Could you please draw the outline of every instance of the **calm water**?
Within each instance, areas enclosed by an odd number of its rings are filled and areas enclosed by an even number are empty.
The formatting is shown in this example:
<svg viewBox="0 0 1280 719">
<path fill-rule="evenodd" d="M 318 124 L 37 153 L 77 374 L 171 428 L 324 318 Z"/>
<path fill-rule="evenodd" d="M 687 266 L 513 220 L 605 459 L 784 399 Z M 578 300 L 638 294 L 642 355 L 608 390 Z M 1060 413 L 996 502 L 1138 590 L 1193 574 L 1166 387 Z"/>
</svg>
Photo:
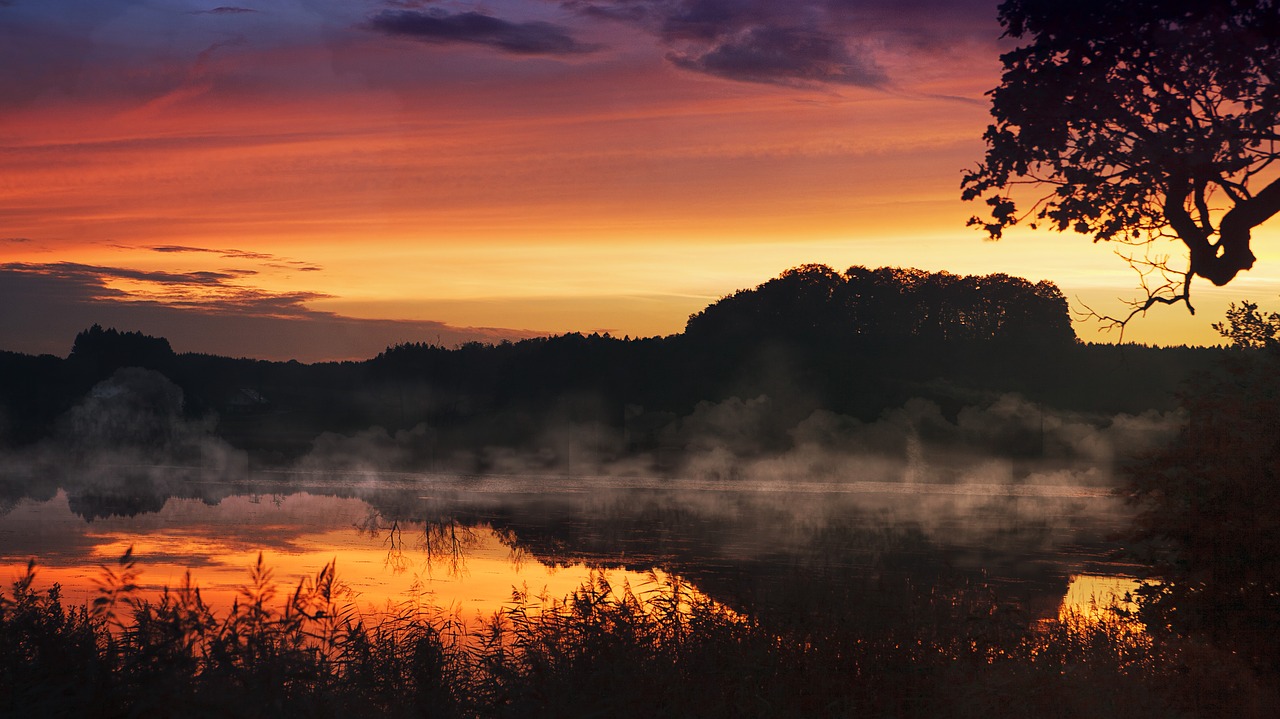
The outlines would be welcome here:
<svg viewBox="0 0 1280 719">
<path fill-rule="evenodd" d="M 557 599 L 567 595 L 594 571 L 604 571 L 612 584 L 645 591 L 669 575 L 678 575 L 718 600 L 750 610 L 793 607 L 798 595 L 836 603 L 871 594 L 887 575 L 910 577 L 918 586 L 980 580 L 1036 617 L 1055 616 L 1064 602 L 1087 608 L 1091 594 L 1123 593 L 1130 584 L 1109 540 L 1126 523 L 1125 509 L 1093 475 L 1048 470 L 1017 475 L 1001 469 L 961 481 L 735 482 L 583 477 L 454 477 L 435 475 L 337 475 L 258 473 L 229 484 L 151 467 L 120 469 L 116 483 L 67 489 L 46 484 L 9 501 L 0 520 L 0 581 L 20 576 L 30 557 L 38 562 L 37 586 L 60 583 L 67 600 L 91 601 L 100 571 L 133 546 L 143 593 L 179 585 L 188 569 L 210 603 L 224 606 L 233 600 L 260 551 L 284 593 L 332 560 L 352 602 L 369 613 L 407 601 L 425 602 L 465 617 L 490 613 L 510 603 L 514 588 Z"/>
</svg>

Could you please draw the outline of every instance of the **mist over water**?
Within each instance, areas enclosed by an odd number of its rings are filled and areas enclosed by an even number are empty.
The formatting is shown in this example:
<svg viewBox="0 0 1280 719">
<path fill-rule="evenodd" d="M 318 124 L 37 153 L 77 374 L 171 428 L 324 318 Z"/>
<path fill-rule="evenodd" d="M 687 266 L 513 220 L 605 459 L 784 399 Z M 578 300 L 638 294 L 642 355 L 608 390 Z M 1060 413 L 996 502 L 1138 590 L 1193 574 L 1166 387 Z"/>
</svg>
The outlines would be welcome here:
<svg viewBox="0 0 1280 719">
<path fill-rule="evenodd" d="M 1165 442 L 1183 419 L 1175 412 L 1091 417 L 1043 408 L 1011 394 L 946 412 L 935 402 L 916 398 L 868 423 L 819 408 L 782 425 L 796 411 L 769 396 L 700 403 L 690 413 L 655 426 L 612 428 L 599 423 L 563 421 L 547 425 L 533 448 L 484 445 L 440 456 L 432 427 L 319 434 L 306 454 L 284 465 L 264 465 L 216 435 L 216 419 L 184 416 L 181 391 L 157 372 L 124 369 L 95 387 L 60 420 L 55 437 L 0 457 L 6 513 L 23 501 L 54 501 L 65 491 L 67 511 L 86 522 L 127 521 L 121 532 L 200 533 L 195 526 L 148 526 L 146 517 L 169 511 L 173 502 L 195 500 L 214 507 L 233 497 L 333 496 L 362 502 L 368 513 L 359 521 L 298 515 L 262 528 L 225 522 L 219 527 L 244 545 L 288 546 L 292 536 L 316 530 L 377 533 L 407 527 L 428 537 L 433 527 L 483 527 L 538 562 L 662 570 L 690 578 L 716 598 L 754 608 L 785 604 L 796 585 L 818 588 L 835 602 L 892 574 L 923 583 L 964 575 L 991 582 L 1038 614 L 1052 614 L 1075 573 L 1114 571 L 1111 540 L 1127 521 L 1127 508 L 1112 494 L 1118 462 Z M 59 539 L 47 532 L 44 546 L 4 539 L 5 562 L 20 563 L 30 556 L 92 566 L 104 552 L 78 522 L 60 518 L 59 533 L 77 536 L 78 548 L 59 555 Z M 639 431 L 656 439 L 649 450 L 627 451 Z M 216 559 L 192 556 L 197 568 Z"/>
</svg>

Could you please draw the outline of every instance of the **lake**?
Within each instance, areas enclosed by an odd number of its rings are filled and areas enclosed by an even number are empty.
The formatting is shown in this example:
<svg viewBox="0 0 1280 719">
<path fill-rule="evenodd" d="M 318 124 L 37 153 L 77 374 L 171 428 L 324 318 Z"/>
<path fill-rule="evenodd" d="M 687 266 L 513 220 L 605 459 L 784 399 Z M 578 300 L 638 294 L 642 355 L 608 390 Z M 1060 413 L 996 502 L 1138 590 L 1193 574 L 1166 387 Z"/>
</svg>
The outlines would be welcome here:
<svg viewBox="0 0 1280 719">
<path fill-rule="evenodd" d="M 142 596 L 179 585 L 188 570 L 210 604 L 229 607 L 261 553 L 284 597 L 300 581 L 333 560 L 347 600 L 362 612 L 375 613 L 413 601 L 470 621 L 511 605 L 513 589 L 552 600 L 565 597 L 595 572 L 641 593 L 676 576 L 718 601 L 745 612 L 795 613 L 814 605 L 893 613 L 893 594 L 886 586 L 949 587 L 979 583 L 1024 610 L 1029 621 L 1056 616 L 1066 607 L 1087 610 L 1091 595 L 1127 591 L 1131 568 L 1114 558 L 1114 536 L 1124 528 L 1129 511 L 1109 490 L 1109 477 L 1096 467 L 1032 465 L 993 461 L 965 472 L 917 472 L 894 479 L 869 467 L 860 480 L 854 467 L 845 481 L 690 479 L 610 476 L 476 476 L 308 471 L 250 471 L 212 476 L 190 468 L 154 466 L 94 467 L 92 483 L 47 479 L 28 471 L 25 492 L 11 492 L 0 518 L 0 580 L 19 577 L 32 557 L 37 562 L 37 587 L 60 583 L 66 600 L 92 602 L 101 572 L 132 546 Z"/>
</svg>

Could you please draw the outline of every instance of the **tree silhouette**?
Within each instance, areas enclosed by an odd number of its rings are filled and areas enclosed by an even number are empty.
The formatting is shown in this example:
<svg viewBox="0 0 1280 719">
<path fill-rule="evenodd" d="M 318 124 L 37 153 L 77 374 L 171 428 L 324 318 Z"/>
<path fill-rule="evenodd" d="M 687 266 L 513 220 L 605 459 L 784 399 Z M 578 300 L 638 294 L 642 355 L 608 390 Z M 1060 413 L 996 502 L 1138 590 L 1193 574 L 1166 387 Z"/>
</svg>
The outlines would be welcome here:
<svg viewBox="0 0 1280 719">
<path fill-rule="evenodd" d="M 1095 241 L 1116 241 L 1135 248 L 1123 256 L 1142 274 L 1146 297 L 1135 302 L 1128 317 L 1113 320 L 1120 325 L 1157 304 L 1190 303 L 1190 281 L 1197 275 L 1221 287 L 1255 263 L 1250 246 L 1251 230 L 1280 211 L 1280 180 L 1273 165 L 1280 157 L 1280 4 L 1274 0 L 1149 0 L 1058 2 L 1051 0 L 1005 0 L 998 11 L 1007 36 L 1027 42 L 1002 56 L 1002 83 L 990 93 L 995 121 L 984 134 L 988 147 L 984 162 L 962 179 L 963 199 L 985 199 L 991 216 L 970 218 L 994 239 L 1021 221 L 1092 235 Z M 1182 243 L 1187 264 L 1175 266 L 1152 245 L 1164 239 Z M 1036 187 L 1029 207 L 1009 193 L 1017 184 Z"/>
<path fill-rule="evenodd" d="M 1128 467 L 1125 494 L 1139 510 L 1132 538 L 1138 557 L 1150 564 L 1156 582 L 1140 590 L 1140 615 L 1157 639 L 1184 638 L 1206 641 L 1232 651 L 1269 678 L 1280 676 L 1280 647 L 1274 635 L 1280 623 L 1280 512 L 1280 446 L 1275 429 L 1280 423 L 1280 352 L 1274 319 L 1247 302 L 1243 307 L 1234 306 L 1218 330 L 1233 346 L 1212 371 L 1198 376 L 1181 400 L 1188 419 L 1175 442 Z"/>
<path fill-rule="evenodd" d="M 167 338 L 147 336 L 139 332 L 120 332 L 114 328 L 104 329 L 95 323 L 92 327 L 77 334 L 68 359 L 92 366 L 100 377 L 107 377 L 118 368 L 130 366 L 145 367 L 151 369 L 166 369 L 175 357 Z"/>
<path fill-rule="evenodd" d="M 966 276 L 908 268 L 867 268 L 856 265 L 842 274 L 824 265 L 804 265 L 787 271 L 753 289 L 743 289 L 690 316 L 685 333 L 698 342 L 706 338 L 754 341 L 783 338 L 823 347 L 833 339 L 845 339 L 856 345 L 883 345 L 908 340 L 936 347 L 955 342 L 999 342 L 1016 344 L 1069 345 L 1075 342 L 1065 298 L 1055 284 L 1045 281 L 1036 283 L 1002 274 Z"/>
<path fill-rule="evenodd" d="M 1231 302 L 1224 322 L 1214 324 L 1213 328 L 1230 341 L 1233 347 L 1250 349 L 1275 348 L 1280 347 L 1280 313 L 1274 312 L 1263 314 L 1256 303 L 1244 301 L 1239 305 Z"/>
</svg>

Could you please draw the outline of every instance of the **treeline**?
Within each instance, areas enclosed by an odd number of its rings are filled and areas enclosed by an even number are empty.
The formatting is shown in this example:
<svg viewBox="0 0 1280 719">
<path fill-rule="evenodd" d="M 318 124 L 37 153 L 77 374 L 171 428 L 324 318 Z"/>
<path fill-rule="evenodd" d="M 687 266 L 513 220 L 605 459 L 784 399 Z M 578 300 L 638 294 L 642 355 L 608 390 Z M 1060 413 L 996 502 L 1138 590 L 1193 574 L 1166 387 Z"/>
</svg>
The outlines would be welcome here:
<svg viewBox="0 0 1280 719">
<path fill-rule="evenodd" d="M 770 397 L 774 429 L 761 432 L 761 452 L 789 445 L 788 428 L 820 409 L 868 422 L 916 397 L 934 401 L 948 414 L 1010 392 L 1059 409 L 1106 413 L 1172 408 L 1177 384 L 1194 369 L 1207 365 L 1218 350 L 1081 344 L 1072 331 L 1066 302 L 1056 285 L 1002 275 L 964 276 L 907 269 L 854 267 L 842 273 L 821 265 L 806 265 L 722 299 L 690 317 L 683 334 L 640 339 L 574 334 L 489 345 L 474 343 L 452 348 L 416 343 L 394 346 L 366 362 L 300 364 L 174 353 L 166 340 L 95 326 L 78 334 L 68 358 L 0 353 L 0 442 L 17 447 L 70 431 L 64 418 L 94 387 L 124 366 L 158 371 L 182 390 L 182 412 L 188 418 L 217 417 L 216 434 L 270 461 L 286 461 L 308 450 L 321 432 L 352 433 L 378 425 L 390 433 L 428 426 L 433 448 L 530 445 L 555 424 L 598 427 L 618 438 L 612 451 L 651 450 L 664 441 L 659 430 L 704 403 Z"/>
</svg>

